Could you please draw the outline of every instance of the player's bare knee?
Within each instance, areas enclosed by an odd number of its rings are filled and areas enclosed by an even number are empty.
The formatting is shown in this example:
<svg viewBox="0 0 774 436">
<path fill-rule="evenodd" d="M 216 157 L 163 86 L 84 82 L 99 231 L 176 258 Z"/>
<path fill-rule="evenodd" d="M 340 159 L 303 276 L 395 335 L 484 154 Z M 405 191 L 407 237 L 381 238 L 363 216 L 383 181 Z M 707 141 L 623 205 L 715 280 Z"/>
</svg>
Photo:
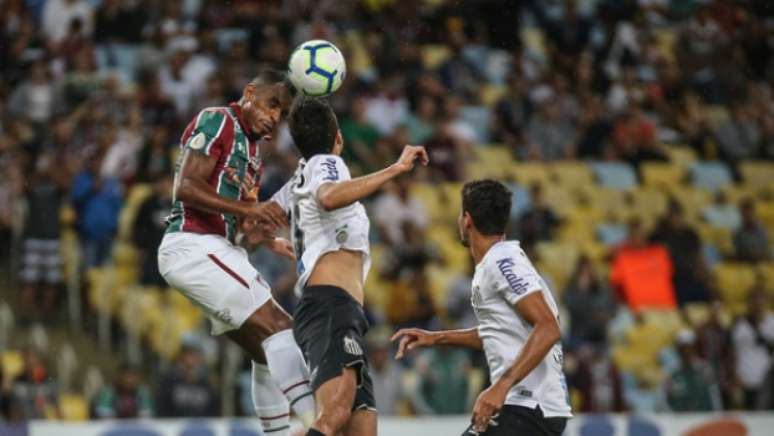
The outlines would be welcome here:
<svg viewBox="0 0 774 436">
<path fill-rule="evenodd" d="M 315 426 L 330 432 L 332 433 L 337 432 L 345 426 L 350 418 L 351 414 L 350 408 L 343 405 L 334 405 L 324 408 L 318 415 Z"/>
<path fill-rule="evenodd" d="M 278 305 L 272 300 L 270 300 L 255 311 L 245 322 L 245 326 L 261 338 L 264 339 L 284 330 L 292 328 L 292 318 Z"/>
</svg>

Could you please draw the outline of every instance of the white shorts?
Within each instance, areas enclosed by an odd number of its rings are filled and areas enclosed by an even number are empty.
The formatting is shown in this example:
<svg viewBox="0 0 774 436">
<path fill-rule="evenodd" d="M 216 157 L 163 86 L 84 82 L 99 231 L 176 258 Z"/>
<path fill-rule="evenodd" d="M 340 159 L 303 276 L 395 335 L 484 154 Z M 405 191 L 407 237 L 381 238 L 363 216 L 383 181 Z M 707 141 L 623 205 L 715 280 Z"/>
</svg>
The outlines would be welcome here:
<svg viewBox="0 0 774 436">
<path fill-rule="evenodd" d="M 168 283 L 179 291 L 205 312 L 212 322 L 212 334 L 217 335 L 241 327 L 248 317 L 271 298 L 270 287 L 249 262 L 246 250 L 232 244 L 222 236 L 184 232 L 166 233 L 158 250 L 158 261 L 159 271 Z"/>
</svg>

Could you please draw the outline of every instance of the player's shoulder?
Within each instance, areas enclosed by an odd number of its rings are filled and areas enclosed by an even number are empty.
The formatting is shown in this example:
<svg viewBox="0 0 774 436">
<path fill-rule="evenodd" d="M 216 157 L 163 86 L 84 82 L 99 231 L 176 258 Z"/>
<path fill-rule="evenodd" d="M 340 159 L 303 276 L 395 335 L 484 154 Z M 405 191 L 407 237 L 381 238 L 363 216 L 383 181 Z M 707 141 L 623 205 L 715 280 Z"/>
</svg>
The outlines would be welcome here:
<svg viewBox="0 0 774 436">
<path fill-rule="evenodd" d="M 317 154 L 310 157 L 306 162 L 307 166 L 330 165 L 343 165 L 344 163 L 343 159 L 339 155 L 331 154 Z"/>
<path fill-rule="evenodd" d="M 211 134 L 215 134 L 227 127 L 233 121 L 228 112 L 228 108 L 221 106 L 213 106 L 211 107 L 207 107 L 199 111 L 193 121 L 197 129 L 204 130 Z"/>
<path fill-rule="evenodd" d="M 318 154 L 309 158 L 306 164 L 308 171 L 322 175 L 324 180 L 336 181 L 346 177 L 349 175 L 348 169 L 344 161 L 340 156 L 333 154 Z"/>
<path fill-rule="evenodd" d="M 483 260 L 484 272 L 498 276 L 508 276 L 529 266 L 530 263 L 525 254 L 518 241 L 503 241 L 493 245 Z"/>
</svg>

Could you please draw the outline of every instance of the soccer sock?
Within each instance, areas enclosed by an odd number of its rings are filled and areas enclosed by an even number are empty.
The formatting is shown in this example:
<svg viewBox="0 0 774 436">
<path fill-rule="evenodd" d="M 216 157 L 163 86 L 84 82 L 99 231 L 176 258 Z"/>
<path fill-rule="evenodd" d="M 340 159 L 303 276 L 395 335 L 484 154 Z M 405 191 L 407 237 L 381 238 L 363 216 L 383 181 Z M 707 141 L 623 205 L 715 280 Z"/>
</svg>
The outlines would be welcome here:
<svg viewBox="0 0 774 436">
<path fill-rule="evenodd" d="M 312 428 L 310 428 L 306 434 L 306 436 L 325 436 L 324 434 Z"/>
<path fill-rule="evenodd" d="M 272 376 L 287 399 L 292 409 L 307 428 L 311 426 L 314 420 L 315 412 L 315 401 L 309 383 L 309 370 L 305 362 L 301 351 L 294 340 L 291 329 L 287 329 L 279 332 L 264 340 L 262 344 L 270 371 Z"/>
<path fill-rule="evenodd" d="M 259 364 L 253 361 L 252 364 L 252 397 L 255 411 L 261 422 L 264 434 L 275 436 L 288 436 L 290 431 L 289 418 L 289 404 L 279 387 L 271 375 L 269 369 L 266 365 Z"/>
</svg>

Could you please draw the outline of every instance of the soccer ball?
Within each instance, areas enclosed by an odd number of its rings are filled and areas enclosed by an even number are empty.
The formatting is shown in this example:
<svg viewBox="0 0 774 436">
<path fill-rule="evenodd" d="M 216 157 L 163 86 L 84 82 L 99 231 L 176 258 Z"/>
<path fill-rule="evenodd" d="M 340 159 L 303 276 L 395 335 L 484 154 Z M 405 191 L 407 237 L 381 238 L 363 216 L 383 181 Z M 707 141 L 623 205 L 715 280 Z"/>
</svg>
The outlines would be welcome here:
<svg viewBox="0 0 774 436">
<path fill-rule="evenodd" d="M 328 41 L 319 39 L 304 42 L 293 51 L 288 64 L 288 77 L 293 84 L 300 92 L 310 96 L 324 96 L 332 94 L 341 86 L 346 74 L 346 64 L 342 53 L 335 45 Z"/>
</svg>

